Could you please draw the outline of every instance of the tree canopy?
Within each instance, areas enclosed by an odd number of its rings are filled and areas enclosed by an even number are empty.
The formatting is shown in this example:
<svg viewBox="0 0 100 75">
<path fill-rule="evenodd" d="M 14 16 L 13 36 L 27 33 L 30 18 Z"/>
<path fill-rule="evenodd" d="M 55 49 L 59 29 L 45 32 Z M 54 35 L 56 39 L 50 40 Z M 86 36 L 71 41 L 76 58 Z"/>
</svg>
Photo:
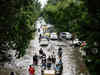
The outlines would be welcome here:
<svg viewBox="0 0 100 75">
<path fill-rule="evenodd" d="M 27 48 L 30 41 L 33 38 L 34 34 L 33 34 L 35 31 L 35 26 L 34 24 L 38 17 L 40 13 L 40 3 L 35 0 L 8 0 L 10 1 L 6 0 L 1 0 L 0 3 L 0 54 L 1 56 L 4 52 L 4 56 L 7 56 L 5 55 L 7 52 L 7 50 L 12 49 L 10 48 L 17 50 L 19 52 L 19 56 L 17 57 L 23 56 L 25 53 L 25 49 Z"/>
<path fill-rule="evenodd" d="M 99 71 L 96 70 L 96 66 L 99 65 L 100 61 L 100 60 L 97 59 L 100 57 L 100 34 L 99 36 L 100 32 L 100 20 L 99 22 L 100 16 L 100 8 L 98 2 L 99 4 L 98 0 L 87 1 L 85 0 L 57 0 L 55 4 L 53 1 L 54 0 L 50 0 L 49 2 L 48 0 L 48 4 L 44 9 L 44 14 L 43 14 L 46 21 L 52 23 L 55 27 L 58 32 L 68 32 L 66 31 L 73 33 L 75 33 L 81 41 L 82 40 L 83 40 L 87 42 L 88 43 L 88 47 L 90 47 L 86 50 L 90 53 L 94 50 L 92 49 L 95 48 L 97 49 L 97 53 L 96 55 L 92 54 L 88 54 L 85 59 L 87 59 L 86 62 L 87 64 L 88 62 L 89 64 L 88 60 L 90 60 L 93 62 L 89 62 L 93 64 L 93 63 L 95 64 L 91 69 L 91 64 L 89 66 L 90 69 L 89 69 L 92 74 L 93 75 L 97 75 Z M 94 73 L 97 72 L 96 74 Z"/>
</svg>

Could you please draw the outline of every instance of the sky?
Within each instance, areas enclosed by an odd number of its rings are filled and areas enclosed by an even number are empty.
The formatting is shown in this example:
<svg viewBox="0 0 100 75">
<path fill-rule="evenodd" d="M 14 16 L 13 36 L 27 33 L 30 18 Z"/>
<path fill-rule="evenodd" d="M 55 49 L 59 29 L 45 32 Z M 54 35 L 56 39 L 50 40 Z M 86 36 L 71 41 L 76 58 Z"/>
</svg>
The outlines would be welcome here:
<svg viewBox="0 0 100 75">
<path fill-rule="evenodd" d="M 47 0 L 38 0 L 41 4 L 42 5 L 41 8 L 42 8 L 47 4 Z"/>
</svg>

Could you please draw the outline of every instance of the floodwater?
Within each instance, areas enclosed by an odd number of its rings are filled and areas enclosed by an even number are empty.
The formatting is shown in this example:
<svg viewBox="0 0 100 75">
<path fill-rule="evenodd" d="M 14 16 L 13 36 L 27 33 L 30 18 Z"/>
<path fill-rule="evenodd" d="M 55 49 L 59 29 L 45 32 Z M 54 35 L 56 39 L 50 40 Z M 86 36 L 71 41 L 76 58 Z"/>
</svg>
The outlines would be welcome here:
<svg viewBox="0 0 100 75">
<path fill-rule="evenodd" d="M 59 59 L 57 55 L 57 51 L 59 47 L 59 44 L 63 49 L 62 61 L 63 63 L 63 71 L 62 75 L 89 75 L 88 71 L 85 65 L 81 55 L 78 48 L 75 48 L 77 49 L 71 47 L 70 44 L 73 42 L 65 40 L 61 41 L 56 40 L 54 41 L 50 40 L 49 43 L 50 44 L 46 47 L 42 47 L 44 52 L 46 53 L 47 57 L 50 55 L 52 55 L 53 50 L 54 51 L 56 56 L 57 62 L 55 63 L 58 63 Z M 16 59 L 14 56 L 14 55 L 13 56 L 13 59 L 11 63 L 7 62 L 4 65 L 4 69 L 2 66 L 0 69 L 0 75 L 9 75 L 11 71 L 13 71 L 17 74 L 15 75 L 29 75 L 28 71 L 29 65 L 33 63 L 32 60 L 33 55 L 36 53 L 39 55 L 39 50 L 41 47 L 39 43 L 38 37 L 39 39 L 39 34 L 42 33 L 42 28 L 40 32 L 36 31 L 35 35 L 35 39 L 30 41 L 29 48 L 26 49 L 26 53 L 25 56 L 20 58 L 21 59 Z M 46 22 L 42 19 L 44 18 L 38 18 L 40 19 L 36 21 L 36 27 L 38 28 L 42 27 L 40 26 Z M 39 66 L 35 66 L 35 75 L 41 75 L 41 67 Z M 12 49 L 12 54 L 13 54 L 15 54 L 15 53 Z M 39 60 L 39 65 L 41 65 L 40 61 Z M 51 49 L 49 52 L 48 49 Z"/>
</svg>

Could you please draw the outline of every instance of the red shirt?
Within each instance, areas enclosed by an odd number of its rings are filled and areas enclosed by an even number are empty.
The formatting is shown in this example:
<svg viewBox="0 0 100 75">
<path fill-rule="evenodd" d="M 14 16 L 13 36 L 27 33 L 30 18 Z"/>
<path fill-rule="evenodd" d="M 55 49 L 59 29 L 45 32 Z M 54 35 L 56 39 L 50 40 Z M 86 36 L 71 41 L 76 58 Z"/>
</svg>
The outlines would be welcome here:
<svg viewBox="0 0 100 75">
<path fill-rule="evenodd" d="M 33 67 L 30 67 L 29 70 L 30 75 L 34 75 L 35 71 Z"/>
</svg>

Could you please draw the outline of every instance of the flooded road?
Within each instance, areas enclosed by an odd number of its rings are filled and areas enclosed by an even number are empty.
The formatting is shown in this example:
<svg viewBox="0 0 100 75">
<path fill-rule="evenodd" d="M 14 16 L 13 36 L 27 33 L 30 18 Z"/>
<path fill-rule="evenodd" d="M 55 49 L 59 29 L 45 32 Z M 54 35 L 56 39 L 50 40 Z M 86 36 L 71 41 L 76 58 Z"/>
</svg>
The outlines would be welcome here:
<svg viewBox="0 0 100 75">
<path fill-rule="evenodd" d="M 70 47 L 71 41 L 66 40 L 62 41 L 55 40 L 55 41 L 50 40 L 49 43 L 50 44 L 46 47 L 43 47 L 43 51 L 46 53 L 47 57 L 52 54 L 53 50 L 55 53 L 57 61 L 56 63 L 58 63 L 59 59 L 57 54 L 59 46 L 59 44 L 61 48 L 62 46 L 63 52 L 62 58 L 63 66 L 63 71 L 62 75 L 89 75 L 88 72 L 88 71 L 79 52 L 79 50 L 77 47 L 76 49 L 71 47 L 71 45 Z M 10 75 L 8 74 L 12 71 L 16 72 L 16 75 L 29 75 L 28 69 L 30 64 L 33 64 L 33 56 L 36 52 L 39 56 L 39 50 L 41 47 L 39 43 L 39 39 L 38 41 L 39 35 L 41 32 L 42 34 L 42 28 L 40 33 L 37 30 L 35 34 L 35 39 L 30 41 L 30 44 L 28 49 L 26 49 L 26 53 L 24 57 L 22 57 L 19 59 L 13 58 L 12 62 L 10 63 L 5 63 L 4 67 L 5 66 L 4 70 L 2 67 L 0 70 L 1 74 L 0 72 L 0 75 Z M 35 66 L 35 75 L 41 75 L 41 67 L 39 66 Z M 42 20 L 40 20 L 40 17 L 38 21 L 37 19 L 36 25 L 37 29 L 41 27 L 39 26 L 43 25 L 41 24 L 45 22 L 42 18 Z M 52 50 L 50 51 L 47 50 L 51 48 L 52 46 Z M 39 65 L 41 65 L 40 61 L 39 60 Z M 14 53 L 13 51 L 12 53 Z M 6 68 L 8 69 L 5 69 Z M 4 71 L 6 72 L 3 72 Z"/>
</svg>

